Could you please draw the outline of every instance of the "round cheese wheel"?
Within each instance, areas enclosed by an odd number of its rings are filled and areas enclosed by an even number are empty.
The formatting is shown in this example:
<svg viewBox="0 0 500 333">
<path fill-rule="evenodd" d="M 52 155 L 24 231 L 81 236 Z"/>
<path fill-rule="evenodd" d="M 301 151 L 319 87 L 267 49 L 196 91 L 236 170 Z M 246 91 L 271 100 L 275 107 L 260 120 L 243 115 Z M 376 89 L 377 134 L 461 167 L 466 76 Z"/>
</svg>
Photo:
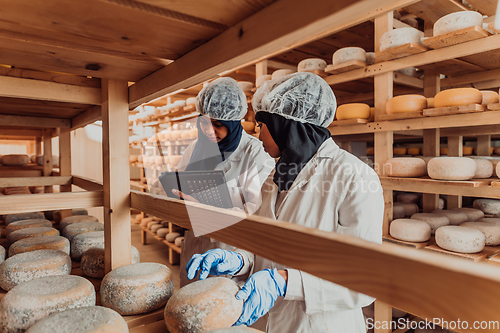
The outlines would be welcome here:
<svg viewBox="0 0 500 333">
<path fill-rule="evenodd" d="M 353 60 L 357 60 L 362 62 L 366 62 L 366 53 L 364 49 L 359 47 L 344 47 L 336 51 L 333 55 L 332 61 L 333 65 L 337 65 Z"/>
<path fill-rule="evenodd" d="M 0 265 L 3 261 L 4 263 L 4 261 L 6 257 L 6 251 L 4 247 L 0 245 Z"/>
<path fill-rule="evenodd" d="M 486 214 L 493 215 L 499 215 L 500 213 L 500 200 L 494 199 L 476 199 L 473 203 L 473 207 L 482 211 Z"/>
<path fill-rule="evenodd" d="M 175 245 L 179 247 L 181 247 L 183 240 L 184 242 L 184 237 L 180 236 L 182 237 L 177 237 L 174 241 Z"/>
<path fill-rule="evenodd" d="M 81 258 L 81 262 L 80 266 L 84 275 L 95 278 L 103 278 L 105 275 L 104 251 L 104 246 L 99 246 L 97 247 L 93 247 L 89 249 L 84 252 Z M 140 263 L 140 256 L 139 252 L 135 246 L 131 246 L 131 264 Z"/>
<path fill-rule="evenodd" d="M 31 213 L 26 213 L 8 214 L 4 215 L 4 222 L 7 226 L 8 225 L 13 222 L 24 220 L 33 219 L 44 219 L 44 214 L 41 212 L 29 212 Z"/>
<path fill-rule="evenodd" d="M 394 205 L 393 208 L 393 219 L 400 219 L 405 217 L 405 208 L 401 205 Z"/>
<path fill-rule="evenodd" d="M 420 177 L 426 175 L 426 165 L 423 160 L 418 158 L 405 157 L 403 158 L 395 158 L 389 159 L 385 162 L 383 166 L 384 174 L 391 177 Z"/>
<path fill-rule="evenodd" d="M 440 148 L 440 155 L 447 155 L 448 153 L 448 148 L 446 147 L 442 147 L 444 148 Z"/>
<path fill-rule="evenodd" d="M 472 104 L 481 104 L 483 98 L 481 93 L 478 89 L 472 88 L 455 88 L 442 91 L 435 95 L 434 100 L 434 104 L 436 108 L 445 107 L 465 105 Z"/>
<path fill-rule="evenodd" d="M 495 171 L 496 176 L 500 178 L 500 166 L 499 168 L 500 163 L 496 163 L 495 167 L 494 165 Z"/>
<path fill-rule="evenodd" d="M 157 225 L 153 225 L 151 228 L 151 231 L 155 233 L 157 232 L 157 230 L 163 227 L 161 224 L 155 224 Z"/>
<path fill-rule="evenodd" d="M 93 247 L 104 247 L 104 231 L 94 231 L 92 232 L 82 233 L 75 236 L 71 241 L 71 258 L 76 261 L 80 261 L 82 256 L 85 251 Z"/>
<path fill-rule="evenodd" d="M 493 165 L 489 160 L 485 159 L 482 159 L 476 158 L 472 160 L 474 160 L 476 164 L 476 170 L 474 178 L 482 178 L 482 179 L 486 178 L 490 178 L 493 174 Z"/>
<path fill-rule="evenodd" d="M 28 228 L 39 227 L 52 227 L 52 223 L 49 221 L 45 219 L 31 219 L 29 220 L 24 220 L 18 221 L 11 223 L 6 227 L 7 235 L 14 231 Z"/>
<path fill-rule="evenodd" d="M 241 89 L 245 92 L 251 92 L 251 91 L 254 86 L 253 82 L 247 81 L 239 81 L 237 82 Z"/>
<path fill-rule="evenodd" d="M 62 236 L 68 238 L 71 242 L 74 237 L 79 234 L 95 231 L 104 231 L 104 224 L 97 222 L 80 222 L 82 223 L 77 223 L 71 224 L 65 228 L 64 228 L 62 232 Z"/>
<path fill-rule="evenodd" d="M 437 36 L 452 32 L 461 29 L 472 26 L 477 26 L 482 27 L 483 23 L 483 19 L 481 14 L 477 12 L 473 11 L 459 11 L 444 16 L 439 19 L 434 23 L 433 30 L 433 36 Z"/>
<path fill-rule="evenodd" d="M 59 230 L 63 231 L 67 226 L 75 223 L 88 222 L 98 222 L 98 220 L 96 217 L 89 215 L 80 215 L 76 216 L 70 216 L 63 219 L 61 221 L 59 224 Z"/>
<path fill-rule="evenodd" d="M 147 225 L 148 223 L 153 221 L 153 218 L 151 217 L 147 217 L 149 218 L 143 218 L 141 221 L 140 226 L 143 227 L 147 227 Z"/>
<path fill-rule="evenodd" d="M 409 203 L 418 204 L 421 198 L 421 196 L 420 194 L 412 193 L 399 193 L 398 195 L 397 193 L 396 200 L 398 202 Z"/>
<path fill-rule="evenodd" d="M 406 148 L 393 148 L 393 154 L 396 155 L 406 155 Z"/>
<path fill-rule="evenodd" d="M 374 148 L 372 147 L 368 147 L 366 150 L 366 155 L 374 155 Z"/>
<path fill-rule="evenodd" d="M 449 218 L 444 215 L 437 214 L 433 213 L 418 213 L 413 215 L 412 214 L 411 219 L 413 219 L 420 220 L 425 222 L 429 225 L 431 229 L 431 233 L 434 234 L 437 229 L 438 228 L 447 225 L 451 224 L 450 223 Z"/>
<path fill-rule="evenodd" d="M 153 222 L 149 222 L 147 225 L 147 229 L 151 230 L 151 227 L 154 225 L 158 225 L 160 224 L 159 221 L 151 221 Z"/>
<path fill-rule="evenodd" d="M 299 62 L 298 67 L 298 72 L 314 72 L 315 70 L 319 70 L 321 71 L 325 69 L 327 65 L 326 61 L 322 59 L 316 58 L 312 58 L 308 59 L 305 59 Z"/>
<path fill-rule="evenodd" d="M 489 91 L 483 90 L 481 91 L 480 91 L 482 95 L 482 102 L 481 104 L 485 105 L 489 104 L 498 103 L 499 101 L 499 95 L 498 93 L 494 91 Z"/>
<path fill-rule="evenodd" d="M 281 69 L 274 71 L 272 75 L 272 80 L 274 80 L 285 76 L 290 74 L 294 73 L 294 71 L 289 69 Z"/>
<path fill-rule="evenodd" d="M 10 245 L 9 250 L 9 258 L 17 254 L 39 250 L 56 250 L 61 251 L 69 255 L 70 253 L 70 244 L 69 240 L 64 237 L 55 235 L 56 236 L 45 236 L 25 238 L 17 241 Z"/>
<path fill-rule="evenodd" d="M 436 244 L 440 247 L 447 250 L 460 253 L 475 253 L 480 252 L 484 249 L 486 236 L 479 230 L 467 227 L 455 226 L 444 226 L 437 229 L 435 235 Z"/>
<path fill-rule="evenodd" d="M 155 263 L 137 263 L 117 268 L 107 274 L 102 280 L 100 292 L 101 300 L 101 304 L 116 311 L 122 315 L 132 315 L 150 312 L 159 308 L 166 304 L 174 292 L 174 279 L 171 271 L 166 265 Z"/>
<path fill-rule="evenodd" d="M 394 205 L 394 207 L 399 206 L 403 207 L 405 214 L 406 217 L 409 217 L 419 212 L 419 208 L 416 204 L 410 203 L 406 203 L 396 202 L 392 205 Z"/>
<path fill-rule="evenodd" d="M 157 230 L 157 236 L 161 238 L 165 238 L 165 237 L 169 232 L 169 228 L 161 228 Z"/>
<path fill-rule="evenodd" d="M 434 98 L 427 98 L 427 106 L 428 108 L 432 108 L 436 107 L 434 105 Z"/>
<path fill-rule="evenodd" d="M 212 330 L 206 333 L 240 333 L 263 332 L 258 330 L 244 326 L 232 326 L 234 327 L 230 327 Z"/>
<path fill-rule="evenodd" d="M 261 86 L 265 81 L 272 80 L 272 75 L 262 75 L 256 78 L 256 86 L 257 88 Z"/>
<path fill-rule="evenodd" d="M 186 105 L 196 105 L 196 97 L 189 97 L 191 98 L 187 98 L 186 101 Z"/>
<path fill-rule="evenodd" d="M 28 164 L 30 160 L 29 156 L 24 154 L 10 154 L 6 155 L 1 156 L 1 163 L 5 166 L 24 166 Z"/>
<path fill-rule="evenodd" d="M 431 212 L 434 214 L 438 214 L 444 216 L 448 218 L 451 225 L 460 225 L 461 223 L 469 221 L 469 220 L 468 216 L 464 213 L 459 211 L 451 210 L 442 210 L 438 209 Z"/>
<path fill-rule="evenodd" d="M 52 314 L 37 322 L 26 331 L 26 333 L 52 333 L 60 331 L 63 327 L 65 332 L 82 333 L 118 333 L 129 332 L 127 322 L 114 310 L 99 306 L 92 306 L 88 307 L 82 307 Z"/>
<path fill-rule="evenodd" d="M 71 275 L 65 275 L 63 276 L 53 276 L 45 277 L 33 280 L 20 284 L 7 293 L 0 303 L 0 331 L 8 333 L 23 332 L 39 320 L 50 315 L 50 314 L 80 307 L 95 306 L 96 298 L 95 290 L 91 282 L 82 277 Z"/>
<path fill-rule="evenodd" d="M 430 160 L 427 165 L 428 173 L 429 177 L 440 180 L 469 180 L 475 177 L 476 169 L 476 164 L 473 159 L 468 158 L 464 157 L 437 157 Z"/>
<path fill-rule="evenodd" d="M 172 296 L 165 307 L 164 317 L 167 328 L 170 333 L 199 333 L 221 328 L 229 327 L 237 321 L 242 312 L 243 301 L 234 298 L 239 289 L 238 285 L 233 281 L 229 279 L 220 277 L 213 277 L 203 280 L 194 282 L 183 287 Z"/>
<path fill-rule="evenodd" d="M 370 116 L 370 109 L 369 105 L 362 103 L 352 103 L 348 104 L 344 104 L 337 107 L 336 116 L 338 120 L 353 119 L 368 119 Z"/>
<path fill-rule="evenodd" d="M 172 232 L 172 233 L 167 234 L 165 238 L 166 238 L 167 242 L 172 243 L 174 243 L 175 239 L 181 236 L 181 234 L 176 232 Z"/>
<path fill-rule="evenodd" d="M 457 211 L 463 213 L 468 216 L 468 221 L 471 222 L 477 221 L 483 218 L 484 218 L 484 214 L 481 210 L 472 208 L 454 208 L 450 210 Z"/>
<path fill-rule="evenodd" d="M 31 280 L 43 277 L 57 275 L 69 275 L 71 270 L 71 259 L 68 254 L 57 250 L 38 250 L 34 251 L 21 253 L 7 259 L 0 266 L 0 287 L 8 292 L 17 285 Z"/>
<path fill-rule="evenodd" d="M 500 245 L 500 227 L 497 223 L 483 222 L 464 222 L 459 226 L 466 227 L 476 229 L 482 232 L 485 236 L 485 245 L 493 246 Z"/>
<path fill-rule="evenodd" d="M 59 230 L 49 227 L 35 227 L 33 228 L 29 228 L 17 230 L 10 233 L 7 238 L 9 246 L 15 242 L 22 239 L 34 237 L 45 236 L 59 236 Z"/>
<path fill-rule="evenodd" d="M 486 218 L 484 217 L 480 219 L 479 218 L 478 222 L 482 222 L 495 223 L 500 225 L 500 218 Z"/>
<path fill-rule="evenodd" d="M 409 242 L 424 242 L 430 239 L 431 235 L 431 227 L 426 222 L 414 219 L 396 219 L 391 222 L 389 231 L 391 236 L 397 239 Z"/>
<path fill-rule="evenodd" d="M 421 39 L 423 36 L 422 32 L 414 28 L 408 27 L 402 28 L 394 29 L 383 34 L 380 40 L 380 51 L 382 51 L 399 46 L 411 43 L 421 44 Z"/>
<path fill-rule="evenodd" d="M 422 111 L 423 109 L 427 108 L 427 100 L 424 96 L 416 95 L 401 95 L 392 98 L 387 101 L 386 106 L 386 110 L 387 114 L 394 114 L 401 113 Z"/>
<path fill-rule="evenodd" d="M 473 153 L 473 147 L 463 146 L 463 155 L 465 156 L 472 155 Z"/>
<path fill-rule="evenodd" d="M 178 107 L 182 107 L 186 106 L 186 101 L 184 100 L 177 100 L 173 102 L 174 106 Z"/>
<path fill-rule="evenodd" d="M 420 148 L 408 148 L 407 150 L 407 154 L 410 155 L 414 156 L 416 155 L 420 155 Z M 425 172 L 427 172 L 426 170 Z"/>
</svg>

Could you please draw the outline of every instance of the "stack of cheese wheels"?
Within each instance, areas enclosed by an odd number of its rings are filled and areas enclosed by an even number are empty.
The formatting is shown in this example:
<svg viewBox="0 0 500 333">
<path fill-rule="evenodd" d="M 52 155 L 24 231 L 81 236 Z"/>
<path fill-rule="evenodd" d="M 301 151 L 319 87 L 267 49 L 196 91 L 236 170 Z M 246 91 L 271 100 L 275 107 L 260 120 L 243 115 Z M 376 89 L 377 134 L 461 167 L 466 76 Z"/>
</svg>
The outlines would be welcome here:
<svg viewBox="0 0 500 333">
<path fill-rule="evenodd" d="M 500 245 L 500 225 L 496 223 L 486 222 L 463 222 L 460 226 L 472 228 L 481 231 L 485 236 L 485 245 L 494 246 Z"/>
<path fill-rule="evenodd" d="M 368 119 L 370 116 L 370 106 L 366 104 L 362 103 L 350 103 L 341 105 L 337 108 L 336 115 L 337 120 L 356 119 Z"/>
<path fill-rule="evenodd" d="M 386 104 L 386 113 L 389 114 L 405 113 L 410 112 L 416 112 L 424 110 L 427 106 L 427 100 L 424 96 L 418 95 L 399 95 L 401 96 L 396 96 L 388 100 Z"/>
<path fill-rule="evenodd" d="M 471 222 L 479 221 L 480 219 L 484 218 L 484 214 L 481 210 L 473 208 L 454 208 L 450 210 L 457 211 L 463 213 L 468 216 L 468 221 Z"/>
<path fill-rule="evenodd" d="M 477 12 L 473 11 L 459 11 L 444 16 L 439 19 L 434 23 L 433 30 L 433 36 L 437 36 L 441 35 L 465 28 L 472 26 L 477 26 L 482 27 L 483 23 L 483 18 L 481 14 Z"/>
<path fill-rule="evenodd" d="M 430 160 L 427 165 L 427 169 L 429 177 L 440 180 L 470 180 L 475 176 L 476 172 L 476 163 L 473 159 L 465 157 L 437 157 Z"/>
<path fill-rule="evenodd" d="M 483 179 L 485 178 L 489 178 L 493 175 L 494 169 L 493 170 L 493 165 L 490 161 L 486 159 L 474 158 L 473 160 L 475 161 L 476 165 L 476 171 L 474 177 L 475 179 L 479 178 Z"/>
<path fill-rule="evenodd" d="M 53 276 L 45 277 L 29 281 L 18 285 L 8 292 L 0 302 L 0 331 L 10 333 L 19 332 L 23 332 L 39 320 L 54 313 L 80 307 L 95 306 L 96 300 L 96 295 L 95 290 L 91 282 L 84 278 L 72 275 L 65 275 L 63 276 Z"/>
<path fill-rule="evenodd" d="M 251 92 L 252 88 L 253 90 L 254 84 L 252 82 L 248 81 L 239 81 L 237 82 L 241 89 L 245 92 Z"/>
<path fill-rule="evenodd" d="M 219 277 L 215 277 L 199 281 L 194 282 L 182 288 L 171 297 L 166 306 L 164 316 L 167 328 L 170 333 L 199 333 L 221 328 L 232 326 L 238 319 L 242 313 L 243 301 L 234 298 L 239 289 L 238 285 L 230 279 Z"/>
<path fill-rule="evenodd" d="M 61 275 L 69 275 L 71 270 L 71 259 L 68 254 L 57 250 L 37 250 L 35 251 L 27 252 L 16 255 L 4 261 L 0 267 L 0 287 L 5 290 L 10 290 L 19 284 L 35 279 L 48 276 Z"/>
<path fill-rule="evenodd" d="M 117 268 L 106 274 L 101 283 L 100 295 L 101 297 L 101 304 L 116 311 L 122 315 L 132 315 L 150 312 L 159 308 L 166 304 L 174 292 L 174 281 L 172 273 L 167 266 L 157 263 L 138 263 L 124 266 Z"/>
<path fill-rule="evenodd" d="M 481 252 L 484 248 L 486 239 L 484 234 L 479 230 L 467 227 L 457 226 L 444 226 L 437 229 L 435 235 L 436 244 L 440 247 L 447 250 L 460 253 L 476 253 Z"/>
<path fill-rule="evenodd" d="M 60 221 L 59 225 L 59 229 L 62 231 L 68 226 L 75 223 L 88 222 L 98 222 L 97 218 L 91 215 L 74 215 L 76 216 L 72 216 L 66 217 Z"/>
<path fill-rule="evenodd" d="M 104 247 L 104 231 L 96 231 L 92 232 L 82 233 L 75 236 L 71 242 L 71 258 L 76 261 L 80 261 L 82 256 L 85 251 L 93 247 Z"/>
<path fill-rule="evenodd" d="M 473 202 L 473 207 L 482 211 L 486 214 L 493 215 L 500 215 L 500 200 L 494 199 L 478 199 Z"/>
<path fill-rule="evenodd" d="M 33 219 L 44 219 L 44 214 L 41 212 L 32 212 L 30 213 L 26 213 L 8 214 L 4 215 L 3 219 L 5 224 L 8 225 L 13 222 L 24 220 Z"/>
<path fill-rule="evenodd" d="M 89 249 L 84 252 L 81 258 L 81 262 L 80 266 L 84 275 L 95 278 L 103 278 L 105 275 L 104 252 L 104 246 L 102 245 L 97 247 L 93 247 Z M 131 246 L 131 263 L 135 264 L 140 262 L 140 256 L 139 252 L 135 246 Z"/>
<path fill-rule="evenodd" d="M 25 238 L 17 241 L 12 244 L 9 248 L 9 258 L 17 254 L 22 253 L 45 249 L 49 250 L 58 250 L 70 255 L 70 243 L 68 239 L 64 237 L 60 236 L 43 236 L 41 237 L 35 237 Z"/>
<path fill-rule="evenodd" d="M 404 157 L 402 158 L 393 158 L 389 159 L 385 162 L 383 166 L 384 174 L 391 177 L 420 177 L 426 175 L 426 165 L 424 161 L 419 158 Z"/>
<path fill-rule="evenodd" d="M 396 208 L 398 206 L 403 207 L 404 211 L 404 216 L 409 217 L 419 212 L 419 208 L 418 205 L 412 203 L 408 203 L 394 202 L 394 208 Z"/>
<path fill-rule="evenodd" d="M 497 92 L 493 91 L 489 91 L 483 90 L 484 91 L 480 91 L 482 95 L 482 104 L 485 105 L 496 103 L 500 102 L 499 101 L 499 95 Z"/>
<path fill-rule="evenodd" d="M 66 227 L 62 230 L 62 236 L 68 238 L 71 242 L 73 238 L 79 234 L 95 231 L 102 231 L 104 230 L 104 226 L 102 223 L 98 222 L 80 222 L 82 223 L 77 223 L 71 224 Z"/>
<path fill-rule="evenodd" d="M 399 193 L 398 195 L 397 193 L 396 200 L 397 202 L 408 203 L 418 204 L 421 198 L 421 195 L 416 193 Z"/>
<path fill-rule="evenodd" d="M 23 220 L 14 222 L 10 224 L 6 227 L 7 235 L 8 235 L 14 231 L 28 228 L 41 227 L 52 227 L 52 223 L 48 220 L 44 219 L 32 219 L 28 220 Z"/>
<path fill-rule="evenodd" d="M 365 50 L 359 47 L 347 47 L 339 49 L 333 55 L 332 61 L 333 65 L 337 65 L 348 62 L 349 61 L 355 60 L 363 62 L 366 62 L 366 54 Z"/>
<path fill-rule="evenodd" d="M 257 77 L 256 80 L 256 87 L 258 88 L 266 81 L 272 80 L 272 75 L 268 74 L 264 75 L 262 75 Z"/>
<path fill-rule="evenodd" d="M 451 210 L 441 210 L 437 209 L 431 212 L 434 214 L 437 214 L 442 216 L 446 216 L 448 218 L 451 225 L 460 225 L 461 223 L 469 221 L 469 220 L 468 216 L 464 213 L 459 211 Z"/>
<path fill-rule="evenodd" d="M 447 225 L 451 224 L 450 223 L 449 218 L 444 215 L 437 214 L 431 213 L 418 213 L 413 215 L 412 214 L 411 219 L 413 219 L 420 220 L 425 222 L 429 225 L 431 229 L 431 233 L 434 234 L 436 230 L 440 227 Z"/>
<path fill-rule="evenodd" d="M 305 59 L 299 62 L 297 70 L 299 72 L 313 72 L 316 70 L 322 71 L 326 68 L 327 64 L 325 60 L 317 58 L 312 58 L 308 59 Z"/>
<path fill-rule="evenodd" d="M 390 235 L 395 238 L 401 240 L 409 242 L 424 242 L 430 239 L 431 235 L 431 228 L 428 223 L 415 219 L 396 219 L 391 222 L 390 227 Z"/>
<path fill-rule="evenodd" d="M 26 333 L 52 333 L 60 331 L 63 326 L 65 332 L 84 333 L 124 333 L 129 332 L 127 322 L 114 310 L 99 306 L 85 307 L 67 310 L 62 312 L 55 313 L 37 322 L 26 331 Z"/>
<path fill-rule="evenodd" d="M 22 154 L 11 154 L 7 155 L 3 155 L 1 158 L 1 163 L 5 166 L 24 166 L 28 164 L 30 160 L 28 155 Z"/>
<path fill-rule="evenodd" d="M 294 71 L 289 69 L 281 69 L 274 71 L 272 75 L 272 80 L 274 80 L 285 76 L 290 74 L 294 73 Z"/>
<path fill-rule="evenodd" d="M 466 105 L 473 104 L 481 104 L 483 98 L 481 93 L 478 89 L 472 88 L 455 88 L 442 91 L 435 95 L 434 100 L 434 105 L 436 108 Z"/>
<path fill-rule="evenodd" d="M 29 228 L 17 230 L 10 233 L 7 238 L 9 246 L 19 240 L 27 238 L 43 236 L 59 236 L 59 230 L 49 227 L 35 227 L 33 228 Z"/>
<path fill-rule="evenodd" d="M 380 40 L 380 51 L 383 51 L 392 48 L 410 43 L 421 44 L 421 39 L 423 36 L 422 32 L 414 28 L 408 27 L 404 28 L 400 28 L 389 31 L 383 34 Z"/>
</svg>

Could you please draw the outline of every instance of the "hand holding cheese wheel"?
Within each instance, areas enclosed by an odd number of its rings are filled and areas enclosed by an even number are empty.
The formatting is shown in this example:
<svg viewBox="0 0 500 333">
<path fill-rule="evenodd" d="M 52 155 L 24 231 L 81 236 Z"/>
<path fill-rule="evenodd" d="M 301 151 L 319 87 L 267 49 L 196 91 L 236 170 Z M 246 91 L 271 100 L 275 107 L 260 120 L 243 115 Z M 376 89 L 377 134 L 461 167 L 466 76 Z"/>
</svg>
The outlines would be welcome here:
<svg viewBox="0 0 500 333">
<path fill-rule="evenodd" d="M 338 120 L 354 119 L 366 119 L 370 118 L 370 109 L 369 105 L 362 103 L 351 103 L 347 104 L 343 104 L 338 107 L 336 112 L 336 116 Z"/>
<path fill-rule="evenodd" d="M 422 111 L 427 107 L 427 100 L 424 96 L 416 95 L 401 95 L 392 98 L 387 101 L 386 106 L 386 110 L 387 114 L 391 114 Z"/>
<path fill-rule="evenodd" d="M 466 105 L 473 104 L 481 104 L 483 97 L 482 93 L 478 89 L 472 88 L 456 88 L 442 91 L 435 95 L 434 100 L 434 105 L 436 108 Z"/>
</svg>

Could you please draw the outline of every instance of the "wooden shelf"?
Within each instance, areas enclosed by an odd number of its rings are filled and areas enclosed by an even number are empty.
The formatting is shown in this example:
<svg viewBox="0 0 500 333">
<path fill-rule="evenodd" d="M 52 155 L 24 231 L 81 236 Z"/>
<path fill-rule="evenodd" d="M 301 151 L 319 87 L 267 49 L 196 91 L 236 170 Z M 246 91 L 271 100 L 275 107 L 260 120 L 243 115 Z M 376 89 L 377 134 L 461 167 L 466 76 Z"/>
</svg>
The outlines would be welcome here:
<svg viewBox="0 0 500 333">
<path fill-rule="evenodd" d="M 486 37 L 492 34 L 478 26 L 471 26 L 458 30 L 438 36 L 432 37 L 427 38 L 423 40 L 423 44 L 428 47 L 433 49 L 437 49 L 470 41 Z"/>
<path fill-rule="evenodd" d="M 364 62 L 357 60 L 352 60 L 336 65 L 329 65 L 325 68 L 324 73 L 331 75 L 339 74 L 357 69 L 366 67 L 366 62 Z"/>
<path fill-rule="evenodd" d="M 471 104 L 469 105 L 463 105 L 459 106 L 445 107 L 426 109 L 423 110 L 423 115 L 426 116 L 431 117 L 447 115 L 454 114 L 461 114 L 466 113 L 481 112 L 485 110 L 485 106 L 477 104 Z"/>
<path fill-rule="evenodd" d="M 380 52 L 376 52 L 374 56 L 375 58 L 375 62 L 378 63 L 397 59 L 417 54 L 424 52 L 428 50 L 425 46 L 419 44 L 413 43 L 409 43 L 403 45 L 388 49 Z"/>
<path fill-rule="evenodd" d="M 155 233 L 148 229 L 144 227 L 141 227 L 142 231 L 145 232 L 150 235 L 155 239 L 162 242 L 166 245 L 171 249 L 176 252 L 176 253 L 181 254 L 181 248 L 177 246 L 173 243 L 167 242 L 165 238 L 161 238 L 156 235 Z"/>
<path fill-rule="evenodd" d="M 427 247 L 430 241 L 418 243 L 412 242 L 408 242 L 396 239 L 393 237 L 389 235 L 384 235 L 383 237 L 383 241 L 389 243 L 400 245 L 412 248 L 421 249 Z"/>
</svg>

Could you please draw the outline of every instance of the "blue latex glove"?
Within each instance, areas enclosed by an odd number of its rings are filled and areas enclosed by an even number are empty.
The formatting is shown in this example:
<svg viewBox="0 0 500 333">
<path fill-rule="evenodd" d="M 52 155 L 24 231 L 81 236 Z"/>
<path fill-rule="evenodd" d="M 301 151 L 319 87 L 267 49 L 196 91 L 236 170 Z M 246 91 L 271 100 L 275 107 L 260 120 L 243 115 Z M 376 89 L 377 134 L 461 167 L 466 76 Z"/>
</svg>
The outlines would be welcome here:
<svg viewBox="0 0 500 333">
<path fill-rule="evenodd" d="M 225 274 L 233 275 L 241 269 L 243 265 L 243 257 L 238 253 L 221 249 L 213 249 L 201 254 L 196 254 L 192 256 L 186 267 L 188 280 L 194 279 L 200 270 L 200 275 L 199 279 L 201 280 L 205 279 L 209 275 L 227 275 Z"/>
<path fill-rule="evenodd" d="M 236 294 L 236 298 L 246 300 L 243 306 L 242 314 L 234 326 L 243 325 L 243 324 L 249 326 L 251 325 L 270 310 L 279 296 L 284 296 L 286 292 L 286 281 L 278 272 L 276 268 L 272 270 L 267 269 L 257 272 L 250 277 L 240 291 Z"/>
</svg>

